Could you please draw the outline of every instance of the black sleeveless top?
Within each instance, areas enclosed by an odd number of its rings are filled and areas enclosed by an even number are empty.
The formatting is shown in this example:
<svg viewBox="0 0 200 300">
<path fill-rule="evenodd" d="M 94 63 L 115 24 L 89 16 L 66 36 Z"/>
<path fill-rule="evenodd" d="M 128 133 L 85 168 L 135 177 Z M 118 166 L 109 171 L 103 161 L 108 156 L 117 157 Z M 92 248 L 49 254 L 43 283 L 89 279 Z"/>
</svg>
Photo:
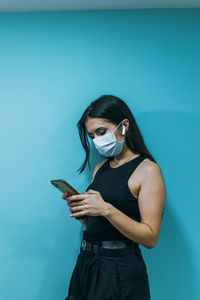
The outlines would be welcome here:
<svg viewBox="0 0 200 300">
<path fill-rule="evenodd" d="M 86 191 L 92 189 L 100 192 L 101 195 L 104 200 L 105 201 L 111 204 L 125 214 L 136 221 L 140 222 L 141 218 L 138 206 L 138 200 L 132 194 L 129 188 L 128 183 L 129 178 L 133 172 L 137 167 L 146 157 L 142 155 L 140 155 L 135 158 L 117 167 L 113 168 L 110 167 L 110 158 L 97 170 L 93 182 L 87 187 Z M 86 229 L 83 233 L 83 239 L 92 241 L 103 240 L 130 240 L 125 236 L 104 217 L 100 216 L 88 216 L 87 222 Z"/>
</svg>

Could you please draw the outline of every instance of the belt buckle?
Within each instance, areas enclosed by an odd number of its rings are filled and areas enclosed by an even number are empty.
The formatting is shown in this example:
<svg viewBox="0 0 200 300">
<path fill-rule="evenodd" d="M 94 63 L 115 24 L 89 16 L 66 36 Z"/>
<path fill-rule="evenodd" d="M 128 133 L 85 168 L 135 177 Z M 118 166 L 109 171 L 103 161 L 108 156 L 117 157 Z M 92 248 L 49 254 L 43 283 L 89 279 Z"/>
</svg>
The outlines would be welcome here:
<svg viewBox="0 0 200 300">
<path fill-rule="evenodd" d="M 86 243 L 87 245 L 86 240 L 83 240 L 81 245 L 83 252 L 86 248 Z"/>
</svg>

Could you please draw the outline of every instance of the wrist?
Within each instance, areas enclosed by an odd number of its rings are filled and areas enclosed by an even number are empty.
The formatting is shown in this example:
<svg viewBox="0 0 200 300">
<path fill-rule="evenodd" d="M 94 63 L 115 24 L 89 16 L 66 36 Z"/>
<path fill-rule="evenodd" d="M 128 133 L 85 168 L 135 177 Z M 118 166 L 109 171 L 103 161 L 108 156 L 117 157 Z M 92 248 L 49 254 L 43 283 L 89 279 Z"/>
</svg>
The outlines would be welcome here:
<svg viewBox="0 0 200 300">
<path fill-rule="evenodd" d="M 112 209 L 113 207 L 110 203 L 106 202 L 105 202 L 102 214 L 103 217 L 108 218 L 112 213 Z"/>
</svg>

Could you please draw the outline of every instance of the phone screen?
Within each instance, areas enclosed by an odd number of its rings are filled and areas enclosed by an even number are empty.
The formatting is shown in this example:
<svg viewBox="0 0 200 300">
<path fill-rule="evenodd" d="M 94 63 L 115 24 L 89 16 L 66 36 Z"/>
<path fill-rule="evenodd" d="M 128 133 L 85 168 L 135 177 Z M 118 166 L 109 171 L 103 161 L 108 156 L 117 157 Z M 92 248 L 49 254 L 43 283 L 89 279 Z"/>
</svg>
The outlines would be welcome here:
<svg viewBox="0 0 200 300">
<path fill-rule="evenodd" d="M 74 189 L 71 185 L 64 180 L 62 179 L 58 179 L 60 180 L 51 180 L 51 183 L 62 192 L 64 192 L 62 193 L 68 192 L 72 195 L 75 195 L 80 193 Z"/>
<path fill-rule="evenodd" d="M 79 194 L 79 192 L 75 189 L 68 183 L 64 180 L 62 179 L 58 179 L 60 180 L 51 180 L 50 182 L 58 189 L 62 192 L 65 193 L 65 192 L 69 192 L 68 196 Z M 74 217 L 77 219 L 84 219 L 84 215 L 83 217 Z"/>
</svg>

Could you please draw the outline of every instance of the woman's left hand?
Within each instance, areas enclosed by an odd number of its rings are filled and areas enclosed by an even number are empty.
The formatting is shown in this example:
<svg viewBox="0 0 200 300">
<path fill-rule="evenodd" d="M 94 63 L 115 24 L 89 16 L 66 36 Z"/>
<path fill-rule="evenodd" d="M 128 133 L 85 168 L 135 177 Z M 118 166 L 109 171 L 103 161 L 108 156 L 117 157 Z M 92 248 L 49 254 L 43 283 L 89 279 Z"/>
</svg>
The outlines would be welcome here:
<svg viewBox="0 0 200 300">
<path fill-rule="evenodd" d="M 70 209 L 72 213 L 69 217 L 78 217 L 86 215 L 93 216 L 103 216 L 107 202 L 104 201 L 100 193 L 100 192 L 90 189 L 88 191 L 83 194 L 75 195 L 73 195 L 67 198 L 68 205 L 70 206 Z M 74 201 L 75 202 L 70 202 L 70 201 Z"/>
</svg>

